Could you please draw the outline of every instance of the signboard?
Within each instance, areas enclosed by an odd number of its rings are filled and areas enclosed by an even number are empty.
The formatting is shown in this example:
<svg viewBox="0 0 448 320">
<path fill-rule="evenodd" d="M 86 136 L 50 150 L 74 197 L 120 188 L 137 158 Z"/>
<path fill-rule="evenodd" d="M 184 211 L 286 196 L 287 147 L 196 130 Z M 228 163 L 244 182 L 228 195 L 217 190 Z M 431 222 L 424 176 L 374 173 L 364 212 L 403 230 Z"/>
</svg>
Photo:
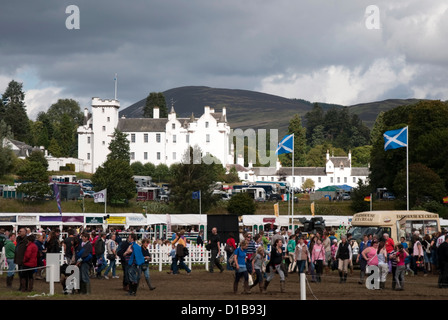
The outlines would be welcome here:
<svg viewBox="0 0 448 320">
<path fill-rule="evenodd" d="M 18 216 L 18 223 L 27 224 L 35 224 L 37 221 L 37 217 L 35 216 Z"/>
<path fill-rule="evenodd" d="M 127 217 L 127 224 L 130 225 L 146 225 L 147 223 L 147 217 L 146 219 L 143 215 L 141 216 L 133 216 Z"/>
<path fill-rule="evenodd" d="M 62 222 L 62 217 L 60 216 L 40 216 L 39 219 L 40 222 Z"/>
<path fill-rule="evenodd" d="M 82 216 L 62 216 L 62 222 L 66 223 L 67 222 L 78 223 L 83 224 L 84 222 L 84 217 Z"/>
<path fill-rule="evenodd" d="M 104 219 L 101 217 L 86 217 L 86 224 L 102 224 L 104 223 Z"/>
<path fill-rule="evenodd" d="M 8 222 L 15 223 L 17 220 L 16 216 L 0 216 L 0 222 Z"/>
<path fill-rule="evenodd" d="M 107 223 L 110 224 L 114 224 L 125 225 L 126 223 L 126 217 L 110 217 L 107 219 Z"/>
<path fill-rule="evenodd" d="M 274 223 L 276 222 L 276 218 L 263 218 L 263 223 Z"/>
</svg>

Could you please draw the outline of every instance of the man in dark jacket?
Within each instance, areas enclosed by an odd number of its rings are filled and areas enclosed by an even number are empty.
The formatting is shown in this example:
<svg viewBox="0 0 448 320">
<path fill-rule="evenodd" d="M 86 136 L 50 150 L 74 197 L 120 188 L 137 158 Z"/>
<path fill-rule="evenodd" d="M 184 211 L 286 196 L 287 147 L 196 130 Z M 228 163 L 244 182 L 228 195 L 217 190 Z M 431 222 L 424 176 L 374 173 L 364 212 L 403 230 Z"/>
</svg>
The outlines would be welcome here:
<svg viewBox="0 0 448 320">
<path fill-rule="evenodd" d="M 120 259 L 121 265 L 123 269 L 123 290 L 128 291 L 129 291 L 129 284 L 128 273 L 127 269 L 128 265 L 126 262 L 126 258 L 124 255 L 130 245 L 132 241 L 132 238 L 130 234 L 127 239 L 127 240 L 121 242 L 118 247 L 117 252 L 117 254 Z"/>
<path fill-rule="evenodd" d="M 211 254 L 210 259 L 209 272 L 213 273 L 214 272 L 213 268 L 215 264 L 220 270 L 220 272 L 223 272 L 224 270 L 222 266 L 219 261 L 218 256 L 220 253 L 220 244 L 221 244 L 219 235 L 218 235 L 216 226 L 212 229 L 212 234 L 209 240 Z"/>
<path fill-rule="evenodd" d="M 81 275 L 80 284 L 80 290 L 81 294 L 90 294 L 90 283 L 89 272 L 90 266 L 92 259 L 92 245 L 89 240 L 89 234 L 84 232 L 81 237 L 82 241 L 76 248 L 76 253 L 77 265 L 80 269 L 80 277 Z"/>
<path fill-rule="evenodd" d="M 20 270 L 24 269 L 23 263 L 23 259 L 25 254 L 27 242 L 26 237 L 26 228 L 23 227 L 18 230 L 18 234 L 16 238 L 16 246 L 15 251 L 14 262 L 18 267 L 19 272 L 20 284 L 19 291 L 21 291 L 22 287 L 22 278 L 26 278 L 25 277 L 24 273 Z"/>
<path fill-rule="evenodd" d="M 438 250 L 437 248 L 438 260 L 439 268 L 440 272 L 438 280 L 438 287 L 441 288 L 448 288 L 448 237 L 445 237 L 445 241 L 439 245 Z"/>
<path fill-rule="evenodd" d="M 97 266 L 97 272 L 96 276 L 99 280 L 101 277 L 101 273 L 107 266 L 107 265 L 104 254 L 105 254 L 105 249 L 106 233 L 101 232 L 103 233 L 100 233 L 100 237 L 98 239 L 95 243 L 95 251 Z"/>
</svg>

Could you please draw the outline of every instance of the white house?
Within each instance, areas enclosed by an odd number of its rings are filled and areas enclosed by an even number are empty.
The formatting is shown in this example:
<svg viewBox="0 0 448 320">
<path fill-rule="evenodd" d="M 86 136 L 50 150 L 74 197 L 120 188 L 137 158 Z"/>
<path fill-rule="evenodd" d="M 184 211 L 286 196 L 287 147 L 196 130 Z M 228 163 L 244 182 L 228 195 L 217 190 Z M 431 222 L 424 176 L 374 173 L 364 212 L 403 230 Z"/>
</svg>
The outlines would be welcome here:
<svg viewBox="0 0 448 320">
<path fill-rule="evenodd" d="M 87 172 L 94 172 L 105 161 L 109 151 L 108 147 L 115 128 L 127 134 L 130 146 L 131 163 L 138 161 L 142 163 L 165 164 L 169 166 L 174 163 L 181 162 L 184 154 L 189 147 L 199 146 L 203 155 L 210 154 L 219 160 L 223 166 L 234 162 L 229 142 L 230 133 L 230 127 L 227 122 L 225 106 L 220 113 L 205 105 L 203 115 L 197 118 L 192 114 L 190 118 L 178 118 L 173 106 L 167 118 L 160 118 L 159 108 L 154 108 L 153 118 L 119 118 L 118 113 L 120 105 L 118 100 L 104 100 L 92 98 L 92 111 L 90 114 L 85 108 L 85 120 L 83 125 L 78 128 L 78 157 L 84 160 L 84 167 Z"/>
<path fill-rule="evenodd" d="M 351 152 L 349 152 L 347 157 L 338 157 L 330 156 L 329 151 L 326 152 L 326 167 L 294 167 L 294 173 L 291 167 L 282 167 L 280 162 L 277 160 L 276 167 L 252 167 L 250 162 L 248 167 L 244 167 L 244 160 L 240 155 L 237 160 L 237 164 L 227 166 L 227 171 L 230 171 L 233 166 L 235 168 L 241 181 L 251 183 L 258 181 L 265 181 L 269 182 L 286 181 L 289 185 L 300 189 L 306 180 L 309 179 L 314 180 L 315 190 L 326 186 L 345 185 L 352 187 L 357 187 L 359 178 L 363 183 L 367 182 L 369 171 L 369 167 L 352 167 L 351 162 Z"/>
</svg>

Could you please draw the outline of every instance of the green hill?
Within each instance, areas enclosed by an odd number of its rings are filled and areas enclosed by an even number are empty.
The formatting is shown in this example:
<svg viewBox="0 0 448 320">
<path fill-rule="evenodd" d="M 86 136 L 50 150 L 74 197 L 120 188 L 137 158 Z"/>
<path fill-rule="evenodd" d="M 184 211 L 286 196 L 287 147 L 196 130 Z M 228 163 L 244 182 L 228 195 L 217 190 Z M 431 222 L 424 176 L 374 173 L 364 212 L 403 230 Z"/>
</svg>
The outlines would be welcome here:
<svg viewBox="0 0 448 320">
<path fill-rule="evenodd" d="M 202 86 L 186 86 L 163 91 L 169 111 L 173 104 L 178 117 L 190 117 L 192 112 L 197 116 L 202 115 L 205 106 L 209 106 L 219 110 L 225 106 L 227 110 L 227 119 L 232 129 L 240 128 L 245 129 L 249 128 L 258 129 L 279 129 L 279 135 L 286 133 L 290 118 L 297 113 L 303 117 L 306 113 L 312 109 L 313 103 L 302 99 L 290 99 L 274 95 L 247 90 L 214 88 Z M 414 104 L 420 100 L 414 99 L 391 99 L 385 101 L 366 103 L 348 106 L 350 112 L 357 114 L 366 125 L 371 128 L 380 111 L 386 111 L 401 105 Z M 146 97 L 121 111 L 120 117 L 134 118 L 142 117 Z M 341 108 L 344 106 L 332 104 L 319 103 L 324 110 L 334 107 Z"/>
</svg>

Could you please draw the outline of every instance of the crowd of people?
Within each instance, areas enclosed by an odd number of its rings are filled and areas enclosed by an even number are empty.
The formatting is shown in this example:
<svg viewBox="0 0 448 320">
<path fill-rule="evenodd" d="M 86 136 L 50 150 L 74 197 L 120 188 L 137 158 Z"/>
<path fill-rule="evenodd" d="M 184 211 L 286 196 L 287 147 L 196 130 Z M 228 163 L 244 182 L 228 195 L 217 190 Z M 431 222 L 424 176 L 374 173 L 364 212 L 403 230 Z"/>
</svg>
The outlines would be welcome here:
<svg viewBox="0 0 448 320">
<path fill-rule="evenodd" d="M 346 283 L 348 274 L 353 272 L 353 263 L 359 264 L 360 272 L 359 284 L 366 284 L 367 277 L 371 275 L 376 267 L 378 271 L 378 278 L 372 280 L 372 289 L 385 289 L 388 276 L 391 280 L 391 289 L 396 290 L 404 290 L 404 283 L 405 275 L 413 276 L 423 272 L 424 277 L 430 272 L 438 275 L 438 288 L 448 288 L 448 240 L 447 231 L 421 237 L 419 232 L 415 230 L 409 242 L 402 236 L 400 243 L 395 243 L 386 232 L 379 239 L 376 235 L 366 234 L 359 244 L 351 238 L 350 234 L 343 234 L 337 239 L 334 232 L 323 231 L 312 234 L 301 234 L 299 230 L 294 234 L 289 234 L 285 231 L 276 230 L 270 240 L 261 232 L 252 237 L 251 233 L 244 233 L 240 239 L 240 246 L 236 247 L 234 239 L 230 238 L 227 242 L 226 249 L 229 260 L 227 264 L 228 269 L 235 269 L 235 278 L 233 290 L 237 294 L 239 279 L 244 278 L 243 293 L 251 293 L 250 289 L 258 285 L 260 292 L 266 292 L 270 283 L 277 274 L 280 279 L 280 291 L 285 293 L 285 279 L 289 273 L 308 273 L 311 277 L 311 282 L 322 283 L 322 274 L 337 270 L 339 277 L 339 283 Z M 271 244 L 269 252 L 267 249 L 267 243 Z M 358 253 L 354 259 L 354 252 Z"/>
<path fill-rule="evenodd" d="M 262 231 L 254 235 L 249 232 L 240 232 L 239 247 L 233 233 L 228 237 L 224 249 L 227 255 L 226 268 L 235 272 L 233 287 L 234 294 L 238 292 L 239 283 L 243 278 L 243 293 L 248 294 L 257 286 L 260 293 L 267 292 L 269 285 L 278 274 L 281 293 L 286 292 L 286 279 L 290 273 L 309 274 L 312 282 L 321 283 L 323 274 L 337 271 L 340 284 L 346 283 L 349 272 L 353 273 L 353 262 L 359 264 L 359 284 L 365 284 L 375 266 L 378 272 L 377 286 L 371 285 L 375 289 L 385 289 L 388 276 L 393 290 L 404 290 L 404 280 L 406 275 L 414 276 L 422 272 L 425 277 L 430 273 L 438 274 L 438 288 L 448 288 L 448 240 L 447 231 L 421 237 L 418 231 L 414 232 L 409 242 L 402 236 L 398 244 L 386 233 L 379 237 L 367 233 L 359 243 L 351 239 L 351 234 L 342 234 L 337 238 L 332 230 L 308 234 L 303 234 L 298 230 L 293 234 L 276 229 L 270 238 Z M 15 275 L 18 274 L 20 292 L 32 292 L 35 280 L 41 280 L 47 254 L 64 252 L 64 261 L 60 269 L 62 286 L 65 293 L 77 291 L 70 289 L 67 283 L 66 268 L 71 265 L 76 265 L 80 271 L 80 286 L 78 292 L 82 294 L 90 294 L 90 278 L 104 279 L 118 278 L 116 260 L 119 259 L 123 272 L 123 289 L 130 295 L 136 295 L 142 273 L 149 290 L 154 290 L 149 273 L 151 257 L 149 250 L 150 240 L 145 238 L 138 242 L 135 233 L 130 233 L 124 240 L 116 230 L 82 230 L 69 229 L 65 238 L 61 240 L 60 229 L 32 233 L 30 229 L 21 227 L 17 234 L 0 229 L 0 243 L 5 249 L 5 254 L 8 267 L 6 282 L 7 288 L 12 288 Z M 185 258 L 188 254 L 189 242 L 183 229 L 174 233 L 170 240 L 158 240 L 160 244 L 171 244 L 171 267 L 169 273 L 175 275 L 183 268 L 188 275 L 192 272 L 185 263 Z M 202 230 L 198 235 L 197 244 L 203 244 L 210 251 L 209 272 L 214 272 L 215 266 L 223 273 L 221 239 L 215 226 L 205 243 Z M 353 252 L 357 252 L 356 260 Z"/>
</svg>

